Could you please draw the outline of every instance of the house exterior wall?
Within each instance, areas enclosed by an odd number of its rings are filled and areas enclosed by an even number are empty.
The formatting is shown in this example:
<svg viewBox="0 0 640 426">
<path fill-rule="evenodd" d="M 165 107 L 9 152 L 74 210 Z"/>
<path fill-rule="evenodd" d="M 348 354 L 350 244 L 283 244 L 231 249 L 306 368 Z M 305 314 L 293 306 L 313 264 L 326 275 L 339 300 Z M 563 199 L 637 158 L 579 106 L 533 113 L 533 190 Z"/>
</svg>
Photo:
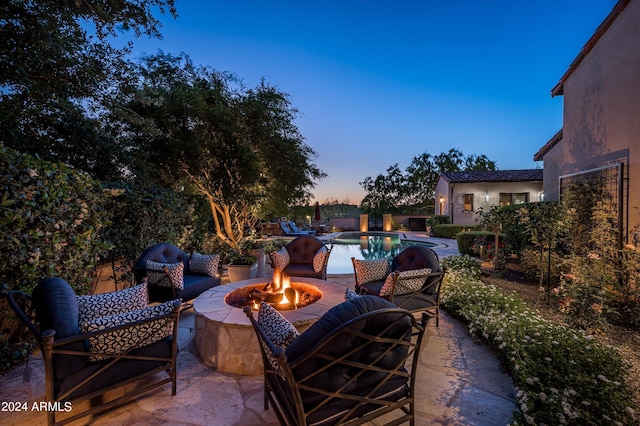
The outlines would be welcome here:
<svg viewBox="0 0 640 426">
<path fill-rule="evenodd" d="M 476 225 L 479 218 L 475 212 L 481 208 L 486 212 L 493 206 L 499 205 L 499 198 L 501 193 L 508 193 L 515 194 L 524 193 L 528 194 L 528 202 L 534 202 L 539 201 L 539 195 L 542 191 L 543 187 L 543 182 L 539 181 L 535 182 L 485 182 L 463 183 L 450 183 L 441 178 L 436 187 L 436 214 L 443 214 L 449 216 L 452 224 L 463 225 Z M 473 194 L 473 212 L 464 211 L 465 194 Z M 441 195 L 444 199 L 443 208 L 441 213 L 439 202 Z M 488 203 L 485 197 L 488 195 Z"/>
<path fill-rule="evenodd" d="M 563 139 L 544 155 L 544 188 L 545 200 L 558 199 L 560 177 L 579 172 L 622 163 L 627 180 L 623 186 L 629 185 L 624 208 L 624 216 L 628 217 L 628 237 L 632 237 L 633 228 L 640 223 L 640 217 L 636 208 L 640 206 L 640 1 L 631 1 L 565 81 L 564 88 Z"/>
</svg>

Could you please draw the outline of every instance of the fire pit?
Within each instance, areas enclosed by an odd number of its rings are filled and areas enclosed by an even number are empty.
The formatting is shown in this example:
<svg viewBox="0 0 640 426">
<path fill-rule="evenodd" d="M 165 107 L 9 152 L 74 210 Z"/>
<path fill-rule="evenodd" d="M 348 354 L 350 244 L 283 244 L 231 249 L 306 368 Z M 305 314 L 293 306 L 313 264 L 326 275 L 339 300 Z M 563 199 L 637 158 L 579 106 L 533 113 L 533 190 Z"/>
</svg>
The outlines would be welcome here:
<svg viewBox="0 0 640 426">
<path fill-rule="evenodd" d="M 239 308 L 250 306 L 256 311 L 259 307 L 260 302 L 264 301 L 270 304 L 278 310 L 283 311 L 302 308 L 315 302 L 321 298 L 322 294 L 316 286 L 310 284 L 291 282 L 291 277 L 274 275 L 274 280 L 263 284 L 248 285 L 232 291 L 225 296 L 225 301 L 228 305 Z"/>
<path fill-rule="evenodd" d="M 256 278 L 214 287 L 203 293 L 193 301 L 195 317 L 195 344 L 198 355 L 205 364 L 222 372 L 246 375 L 261 375 L 263 371 L 261 354 L 256 336 L 248 319 L 240 307 L 233 307 L 249 296 L 252 289 L 262 289 L 272 281 L 267 278 Z M 293 277 L 290 286 L 297 292 L 312 294 L 302 298 L 316 299 L 314 303 L 303 306 L 290 306 L 294 309 L 280 311 L 301 333 L 332 307 L 344 301 L 345 286 L 318 279 Z"/>
</svg>

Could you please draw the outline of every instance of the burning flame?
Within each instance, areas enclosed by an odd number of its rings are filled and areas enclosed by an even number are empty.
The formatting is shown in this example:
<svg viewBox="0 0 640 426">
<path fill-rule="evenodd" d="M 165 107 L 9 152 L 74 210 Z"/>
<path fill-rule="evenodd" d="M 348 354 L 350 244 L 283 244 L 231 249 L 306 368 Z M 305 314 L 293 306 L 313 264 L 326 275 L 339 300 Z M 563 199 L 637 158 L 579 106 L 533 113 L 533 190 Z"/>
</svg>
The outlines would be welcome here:
<svg viewBox="0 0 640 426">
<path fill-rule="evenodd" d="M 275 290 L 283 294 L 283 297 L 279 304 L 285 305 L 291 303 L 296 304 L 300 301 L 298 299 L 299 297 L 298 292 L 295 292 L 295 301 L 289 301 L 288 297 L 287 297 L 284 289 L 291 288 L 291 282 L 290 277 L 280 272 L 279 274 L 274 274 L 273 278 Z"/>
</svg>

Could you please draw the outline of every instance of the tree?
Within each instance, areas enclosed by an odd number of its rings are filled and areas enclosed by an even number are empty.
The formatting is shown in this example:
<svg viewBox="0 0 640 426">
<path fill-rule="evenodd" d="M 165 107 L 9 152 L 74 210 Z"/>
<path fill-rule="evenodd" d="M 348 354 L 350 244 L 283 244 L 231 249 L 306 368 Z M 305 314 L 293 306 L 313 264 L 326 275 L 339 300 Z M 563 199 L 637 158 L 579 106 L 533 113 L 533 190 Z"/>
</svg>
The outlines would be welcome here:
<svg viewBox="0 0 640 426">
<path fill-rule="evenodd" d="M 109 43 L 121 30 L 131 30 L 137 36 L 144 34 L 159 38 L 159 23 L 152 14 L 152 9 L 175 15 L 174 0 L 107 0 L 99 2 L 44 0 L 7 0 L 0 4 L 0 84 L 2 91 L 0 98 L 0 141 L 22 152 L 34 154 L 51 161 L 61 161 L 99 177 L 114 170 L 113 162 L 120 152 L 102 135 L 96 115 L 100 110 L 110 107 L 111 93 L 117 82 L 127 78 L 130 70 L 125 55 L 131 47 L 129 43 L 118 49 Z"/>
<path fill-rule="evenodd" d="M 195 66 L 186 55 L 159 54 L 148 57 L 140 64 L 139 73 L 140 78 L 135 87 L 122 89 L 122 104 L 126 106 L 126 114 L 111 114 L 107 119 L 109 130 L 136 159 L 129 172 L 135 176 L 201 194 L 208 200 L 216 236 L 233 248 L 237 247 L 260 213 L 285 211 L 288 204 L 308 199 L 315 180 L 325 176 L 311 161 L 316 154 L 303 140 L 295 124 L 297 110 L 291 106 L 287 95 L 263 82 L 253 89 L 246 89 L 229 74 Z"/>
<path fill-rule="evenodd" d="M 360 183 L 366 194 L 361 204 L 365 211 L 377 213 L 424 213 L 428 207 L 434 206 L 434 200 L 435 188 L 441 173 L 471 170 L 496 170 L 496 163 L 490 160 L 484 155 L 477 156 L 473 155 L 465 157 L 460 150 L 453 148 L 446 152 L 441 153 L 435 156 L 425 153 L 413 158 L 411 163 L 403 173 L 396 164 L 388 168 L 386 175 L 379 175 L 375 178 L 367 177 Z"/>
</svg>

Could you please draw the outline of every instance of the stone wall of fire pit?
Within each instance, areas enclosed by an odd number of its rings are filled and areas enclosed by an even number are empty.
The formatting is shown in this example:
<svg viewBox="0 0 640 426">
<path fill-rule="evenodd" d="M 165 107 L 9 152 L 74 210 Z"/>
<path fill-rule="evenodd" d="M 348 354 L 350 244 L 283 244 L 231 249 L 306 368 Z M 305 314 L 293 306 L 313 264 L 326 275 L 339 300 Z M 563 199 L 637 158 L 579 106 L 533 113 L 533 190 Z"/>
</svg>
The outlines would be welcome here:
<svg viewBox="0 0 640 426">
<path fill-rule="evenodd" d="M 266 278 L 257 278 L 214 287 L 206 291 L 193 301 L 195 316 L 195 340 L 196 350 L 203 363 L 222 372 L 245 375 L 263 375 L 262 359 L 257 339 L 248 319 L 242 310 L 228 305 L 225 301 L 227 294 L 244 287 L 265 284 L 270 280 Z M 321 298 L 313 304 L 298 309 L 281 312 L 301 333 L 332 307 L 344 301 L 345 286 L 317 279 L 291 277 L 292 282 L 303 285 L 314 285 L 322 294 Z"/>
</svg>

